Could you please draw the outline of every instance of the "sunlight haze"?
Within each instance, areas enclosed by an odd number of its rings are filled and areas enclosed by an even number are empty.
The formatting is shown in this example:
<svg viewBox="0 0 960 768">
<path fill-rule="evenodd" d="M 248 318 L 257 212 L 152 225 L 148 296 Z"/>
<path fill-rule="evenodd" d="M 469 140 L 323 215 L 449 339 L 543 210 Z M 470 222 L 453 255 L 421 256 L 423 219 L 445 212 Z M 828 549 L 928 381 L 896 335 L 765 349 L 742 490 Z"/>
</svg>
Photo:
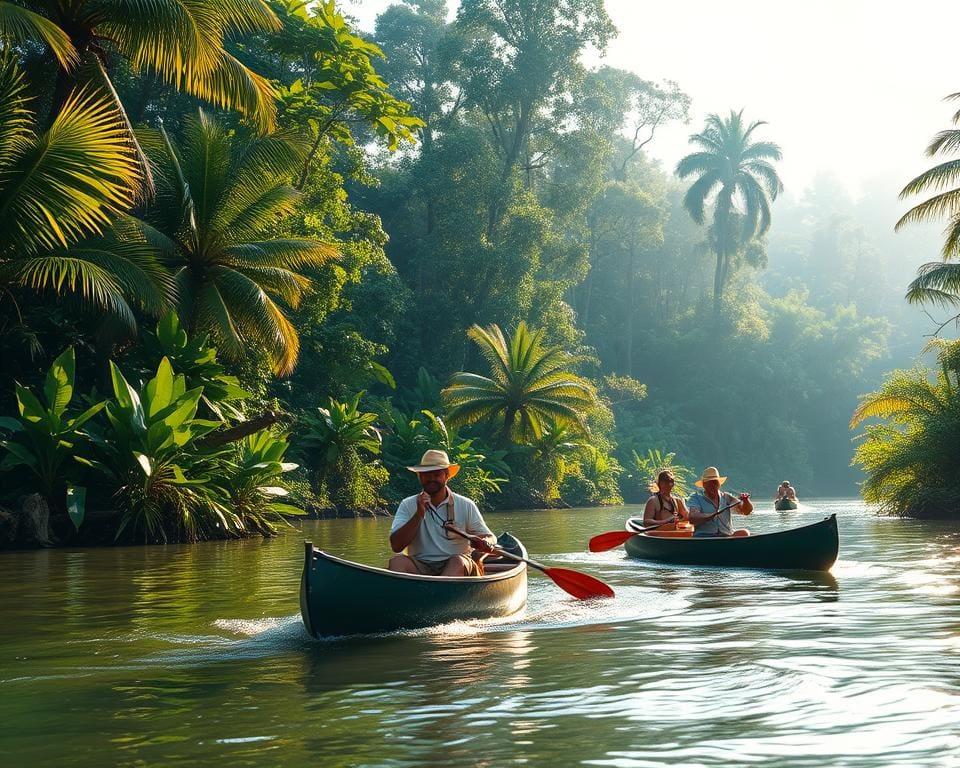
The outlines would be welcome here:
<svg viewBox="0 0 960 768">
<path fill-rule="evenodd" d="M 603 61 L 652 81 L 675 80 L 693 99 L 690 124 L 664 126 L 648 149 L 670 169 L 687 150 L 688 135 L 701 129 L 706 114 L 744 108 L 747 118 L 769 122 L 758 135 L 779 143 L 785 153 L 780 168 L 787 192 L 797 194 L 820 172 L 833 173 L 854 195 L 878 183 L 888 187 L 892 197 L 909 180 L 932 164 L 923 151 L 932 137 L 946 127 L 959 106 L 942 100 L 959 89 L 952 35 L 960 19 L 960 5 L 929 0 L 903 4 L 816 0 L 802 4 L 771 3 L 760 0 L 733 0 L 723 3 L 685 1 L 655 4 L 626 0 L 607 0 L 606 9 L 619 30 Z M 392 3 L 385 0 L 353 0 L 342 7 L 371 31 L 377 14 Z"/>
</svg>

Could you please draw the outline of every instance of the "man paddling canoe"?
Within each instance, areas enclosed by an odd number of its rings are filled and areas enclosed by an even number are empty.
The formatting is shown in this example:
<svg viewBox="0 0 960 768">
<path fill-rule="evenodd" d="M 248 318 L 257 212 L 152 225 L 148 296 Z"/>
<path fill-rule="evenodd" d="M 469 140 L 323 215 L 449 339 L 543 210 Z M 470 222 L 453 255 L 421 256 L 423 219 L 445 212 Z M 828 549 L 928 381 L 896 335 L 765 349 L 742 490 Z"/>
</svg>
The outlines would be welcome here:
<svg viewBox="0 0 960 768">
<path fill-rule="evenodd" d="M 490 546 L 496 545 L 497 539 L 487 526 L 474 502 L 467 497 L 453 493 L 446 484 L 459 470 L 459 465 L 450 462 L 446 451 L 428 450 L 423 455 L 420 465 L 406 468 L 418 475 L 423 491 L 419 494 L 402 499 L 391 526 L 390 541 L 391 547 L 396 554 L 389 560 L 389 570 L 407 573 L 437 576 L 456 576 L 481 575 L 479 565 L 471 558 L 471 549 L 489 551 Z M 445 530 L 448 523 L 476 538 L 468 539 Z"/>
<path fill-rule="evenodd" d="M 731 508 L 736 509 L 739 514 L 748 515 L 754 510 L 747 493 L 743 493 L 736 497 L 729 493 L 720 491 L 720 487 L 727 478 L 721 475 L 716 467 L 707 467 L 695 485 L 702 490 L 691 495 L 687 502 L 689 520 L 695 527 L 694 537 L 723 536 L 747 536 L 750 532 L 745 529 L 734 531 L 731 522 Z"/>
</svg>

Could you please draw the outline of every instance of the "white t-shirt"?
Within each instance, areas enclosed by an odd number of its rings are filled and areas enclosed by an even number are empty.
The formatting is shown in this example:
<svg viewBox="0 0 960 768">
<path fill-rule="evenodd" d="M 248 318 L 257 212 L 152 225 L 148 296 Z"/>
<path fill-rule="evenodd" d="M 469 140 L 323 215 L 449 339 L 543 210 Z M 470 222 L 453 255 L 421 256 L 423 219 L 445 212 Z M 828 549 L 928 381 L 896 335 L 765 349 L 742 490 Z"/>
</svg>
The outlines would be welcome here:
<svg viewBox="0 0 960 768">
<path fill-rule="evenodd" d="M 414 537 L 406 549 L 407 555 L 429 562 L 444 561 L 455 555 L 469 555 L 473 547 L 468 540 L 455 534 L 444 531 L 443 524 L 448 519 L 448 506 L 451 495 L 454 500 L 454 525 L 465 532 L 475 535 L 489 537 L 488 541 L 493 541 L 495 536 L 486 525 L 476 505 L 471 499 L 452 492 L 448 489 L 448 496 L 436 509 L 436 515 L 428 507 L 425 515 Z M 406 497 L 400 502 L 391 527 L 391 534 L 401 527 L 414 516 L 417 506 L 417 495 Z"/>
</svg>

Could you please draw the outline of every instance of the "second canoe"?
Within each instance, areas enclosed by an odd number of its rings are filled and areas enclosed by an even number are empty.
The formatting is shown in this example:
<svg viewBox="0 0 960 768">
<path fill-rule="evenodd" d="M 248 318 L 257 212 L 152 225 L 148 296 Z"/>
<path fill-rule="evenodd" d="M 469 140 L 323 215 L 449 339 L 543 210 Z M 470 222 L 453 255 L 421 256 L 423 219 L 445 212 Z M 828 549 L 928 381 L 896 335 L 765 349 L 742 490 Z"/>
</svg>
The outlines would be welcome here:
<svg viewBox="0 0 960 768">
<path fill-rule="evenodd" d="M 770 533 L 746 536 L 710 537 L 693 537 L 689 532 L 645 533 L 630 537 L 624 545 L 628 555 L 637 558 L 681 565 L 702 565 L 767 569 L 828 571 L 836 561 L 839 549 L 839 539 L 836 515 L 832 514 L 823 520 L 806 526 Z M 627 521 L 627 531 L 642 527 L 642 521 L 633 518 Z"/>
</svg>

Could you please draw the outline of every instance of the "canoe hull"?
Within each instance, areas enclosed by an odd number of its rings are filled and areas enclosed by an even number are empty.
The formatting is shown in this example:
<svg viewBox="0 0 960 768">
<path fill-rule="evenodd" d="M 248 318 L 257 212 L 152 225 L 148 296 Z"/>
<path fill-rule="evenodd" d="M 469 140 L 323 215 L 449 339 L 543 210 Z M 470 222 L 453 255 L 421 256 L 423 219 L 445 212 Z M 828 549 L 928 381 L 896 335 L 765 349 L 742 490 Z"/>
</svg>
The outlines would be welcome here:
<svg viewBox="0 0 960 768">
<path fill-rule="evenodd" d="M 778 511 L 783 511 L 796 510 L 798 507 L 798 502 L 791 499 L 783 498 L 775 501 L 775 509 Z"/>
<path fill-rule="evenodd" d="M 508 616 L 520 610 L 527 601 L 527 572 L 525 563 L 482 577 L 432 577 L 392 572 L 386 569 L 359 564 L 330 555 L 306 542 L 304 568 L 301 580 L 300 600 L 303 623 L 313 637 L 391 632 L 402 629 L 416 629 L 455 621 Z M 498 538 L 501 547 L 526 558 L 526 551 L 512 535 L 505 533 Z"/>
<path fill-rule="evenodd" d="M 839 549 L 839 538 L 835 513 L 819 522 L 803 527 L 767 534 L 739 537 L 672 538 L 640 534 L 627 540 L 624 547 L 630 557 L 680 565 L 700 565 L 777 570 L 797 570 L 828 571 L 836 561 Z M 629 521 L 626 529 L 632 530 Z"/>
</svg>

